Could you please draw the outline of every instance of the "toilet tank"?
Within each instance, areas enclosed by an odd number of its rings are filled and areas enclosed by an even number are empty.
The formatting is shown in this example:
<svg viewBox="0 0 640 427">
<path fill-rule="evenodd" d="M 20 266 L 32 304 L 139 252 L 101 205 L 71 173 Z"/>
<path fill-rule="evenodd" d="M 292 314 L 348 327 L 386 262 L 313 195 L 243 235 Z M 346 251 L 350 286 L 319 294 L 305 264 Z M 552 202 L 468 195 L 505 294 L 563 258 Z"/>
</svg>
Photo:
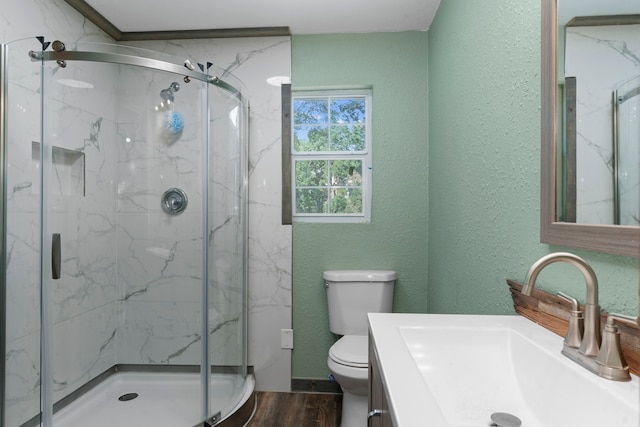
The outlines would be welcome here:
<svg viewBox="0 0 640 427">
<path fill-rule="evenodd" d="M 367 313 L 392 312 L 393 293 L 396 276 L 395 271 L 379 270 L 333 270 L 323 272 L 327 293 L 330 331 L 339 335 L 368 335 Z"/>
</svg>

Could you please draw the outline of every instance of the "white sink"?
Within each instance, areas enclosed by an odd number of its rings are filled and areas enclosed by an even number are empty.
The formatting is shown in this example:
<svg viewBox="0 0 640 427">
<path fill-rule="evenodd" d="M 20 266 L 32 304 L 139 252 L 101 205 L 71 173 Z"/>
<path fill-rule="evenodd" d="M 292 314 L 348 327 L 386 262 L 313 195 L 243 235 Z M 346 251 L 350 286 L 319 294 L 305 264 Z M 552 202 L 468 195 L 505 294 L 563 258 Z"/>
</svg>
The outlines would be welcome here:
<svg viewBox="0 0 640 427">
<path fill-rule="evenodd" d="M 560 354 L 564 339 L 520 316 L 434 315 L 420 314 L 370 314 L 369 318 L 375 345 L 382 367 L 382 379 L 388 390 L 392 416 L 397 427 L 426 426 L 432 427 L 467 426 L 490 426 L 493 413 L 511 414 L 521 420 L 523 427 L 640 427 L 640 379 L 632 375 L 631 382 L 616 382 L 600 378 Z"/>
</svg>

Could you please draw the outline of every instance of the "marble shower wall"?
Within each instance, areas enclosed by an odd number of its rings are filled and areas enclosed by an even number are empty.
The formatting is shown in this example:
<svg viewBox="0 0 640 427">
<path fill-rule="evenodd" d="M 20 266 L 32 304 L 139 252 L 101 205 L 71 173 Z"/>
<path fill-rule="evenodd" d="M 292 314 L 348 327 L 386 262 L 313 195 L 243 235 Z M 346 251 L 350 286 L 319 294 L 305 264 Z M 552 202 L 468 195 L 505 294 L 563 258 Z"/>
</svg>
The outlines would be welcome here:
<svg viewBox="0 0 640 427">
<path fill-rule="evenodd" d="M 577 223 L 606 224 L 613 224 L 613 181 L 612 108 L 611 104 L 612 92 L 621 85 L 640 75 L 640 39 L 637 35 L 640 31 L 640 25 L 566 27 L 565 76 L 575 76 L 577 83 L 577 214 Z M 625 181 L 627 195 L 635 195 L 635 203 L 629 202 L 630 212 L 621 212 L 622 217 L 637 218 L 637 207 L 638 181 L 631 183 Z M 630 173 L 637 177 L 637 158 L 630 163 Z"/>
<path fill-rule="evenodd" d="M 199 364 L 201 357 L 201 328 L 202 234 L 202 141 L 205 136 L 204 126 L 198 125 L 202 119 L 203 105 L 198 91 L 203 86 L 198 82 L 188 85 L 183 84 L 175 96 L 174 110 L 184 117 L 183 131 L 175 136 L 167 132 L 163 119 L 168 112 L 161 105 L 160 91 L 167 88 L 178 76 L 145 69 L 123 66 L 119 71 L 120 90 L 118 100 L 118 201 L 117 218 L 118 240 L 118 287 L 120 294 L 123 327 L 118 334 L 118 362 L 129 364 Z M 184 190 L 189 200 L 186 210 L 177 216 L 170 216 L 161 210 L 161 197 L 166 190 L 175 187 Z"/>
<path fill-rule="evenodd" d="M 249 364 L 254 366 L 257 390 L 286 391 L 290 389 L 291 362 L 290 350 L 280 349 L 280 330 L 291 327 L 291 227 L 281 225 L 281 125 L 280 88 L 268 85 L 266 79 L 273 76 L 290 76 L 291 52 L 291 37 L 264 38 L 190 40 L 155 42 L 139 42 L 130 44 L 170 54 L 179 57 L 190 58 L 202 63 L 209 61 L 234 75 L 244 83 L 250 104 L 249 137 L 249 353 Z"/>
<path fill-rule="evenodd" d="M 117 125 L 115 112 L 117 97 L 113 90 L 117 83 L 114 65 L 76 62 L 63 68 L 49 61 L 45 69 L 44 138 L 64 153 L 61 159 L 52 158 L 55 168 L 49 181 L 50 185 L 61 187 L 52 192 L 49 208 L 45 207 L 45 215 L 49 215 L 49 232 L 62 234 L 62 277 L 44 284 L 50 289 L 50 308 L 53 327 L 51 352 L 54 388 L 53 401 L 58 400 L 116 364 L 116 336 L 119 325 L 116 279 L 116 206 L 115 191 L 117 147 L 115 142 Z M 62 83 L 70 81 L 91 83 L 92 88 L 79 88 Z M 64 180 L 59 177 L 68 169 L 84 168 L 84 173 L 77 175 L 70 172 Z"/>
</svg>

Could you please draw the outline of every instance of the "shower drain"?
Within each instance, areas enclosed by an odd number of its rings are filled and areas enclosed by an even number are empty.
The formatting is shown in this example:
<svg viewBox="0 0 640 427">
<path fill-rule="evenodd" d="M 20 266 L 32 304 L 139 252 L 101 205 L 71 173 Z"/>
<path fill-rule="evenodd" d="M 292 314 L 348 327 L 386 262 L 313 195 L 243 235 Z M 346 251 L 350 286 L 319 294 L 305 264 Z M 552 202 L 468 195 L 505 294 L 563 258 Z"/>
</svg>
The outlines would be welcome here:
<svg viewBox="0 0 640 427">
<path fill-rule="evenodd" d="M 491 420 L 494 422 L 489 426 L 502 427 L 519 427 L 522 425 L 521 420 L 517 417 L 513 415 L 506 413 L 502 413 L 498 412 L 491 415 Z"/>
<path fill-rule="evenodd" d="M 127 393 L 122 395 L 117 399 L 120 401 L 129 401 L 134 399 L 138 397 L 138 394 L 136 393 Z"/>
</svg>

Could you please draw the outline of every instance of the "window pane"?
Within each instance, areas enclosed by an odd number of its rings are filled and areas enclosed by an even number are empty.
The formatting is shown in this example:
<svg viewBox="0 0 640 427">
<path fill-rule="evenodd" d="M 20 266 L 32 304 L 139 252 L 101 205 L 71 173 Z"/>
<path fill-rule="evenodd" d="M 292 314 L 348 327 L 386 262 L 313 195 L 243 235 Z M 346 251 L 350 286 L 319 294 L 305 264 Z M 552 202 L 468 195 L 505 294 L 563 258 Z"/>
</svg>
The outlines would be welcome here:
<svg viewBox="0 0 640 427">
<path fill-rule="evenodd" d="M 326 98 L 322 99 L 294 99 L 293 104 L 293 116 L 294 124 L 324 124 L 328 123 L 328 103 Z"/>
<path fill-rule="evenodd" d="M 365 98 L 340 98 L 331 100 L 331 123 L 343 124 L 354 123 L 365 123 L 365 115 L 366 107 Z"/>
<path fill-rule="evenodd" d="M 303 213 L 327 213 L 327 188 L 306 188 L 304 189 L 296 189 L 296 213 L 300 214 Z"/>
<path fill-rule="evenodd" d="M 295 177 L 296 187 L 301 187 L 310 186 L 314 187 L 319 186 L 328 186 L 328 162 L 325 160 L 312 160 L 308 161 L 298 160 L 295 164 Z"/>
<path fill-rule="evenodd" d="M 292 98 L 291 154 L 293 181 L 292 198 L 294 215 L 301 221 L 325 222 L 334 220 L 348 222 L 363 222 L 369 220 L 370 200 L 370 191 L 363 191 L 370 186 L 370 175 L 366 165 L 370 162 L 370 127 L 371 120 L 369 108 L 371 96 L 367 91 L 354 90 L 346 92 L 333 91 L 321 92 L 300 92 Z"/>
<path fill-rule="evenodd" d="M 359 214 L 363 212 L 362 205 L 362 190 L 358 188 L 340 188 L 331 190 L 330 213 L 341 214 Z"/>
<path fill-rule="evenodd" d="M 336 125 L 331 127 L 331 151 L 364 151 L 366 147 L 365 136 L 365 125 Z"/>
<path fill-rule="evenodd" d="M 329 151 L 329 145 L 328 126 L 310 126 L 304 125 L 302 126 L 294 126 L 293 132 L 294 146 L 294 151 L 299 152 L 307 152 L 320 151 L 324 152 Z"/>
<path fill-rule="evenodd" d="M 330 171 L 331 179 L 330 181 L 332 186 L 350 186 L 355 187 L 362 186 L 362 160 L 339 160 L 339 161 L 330 161 Z"/>
</svg>

